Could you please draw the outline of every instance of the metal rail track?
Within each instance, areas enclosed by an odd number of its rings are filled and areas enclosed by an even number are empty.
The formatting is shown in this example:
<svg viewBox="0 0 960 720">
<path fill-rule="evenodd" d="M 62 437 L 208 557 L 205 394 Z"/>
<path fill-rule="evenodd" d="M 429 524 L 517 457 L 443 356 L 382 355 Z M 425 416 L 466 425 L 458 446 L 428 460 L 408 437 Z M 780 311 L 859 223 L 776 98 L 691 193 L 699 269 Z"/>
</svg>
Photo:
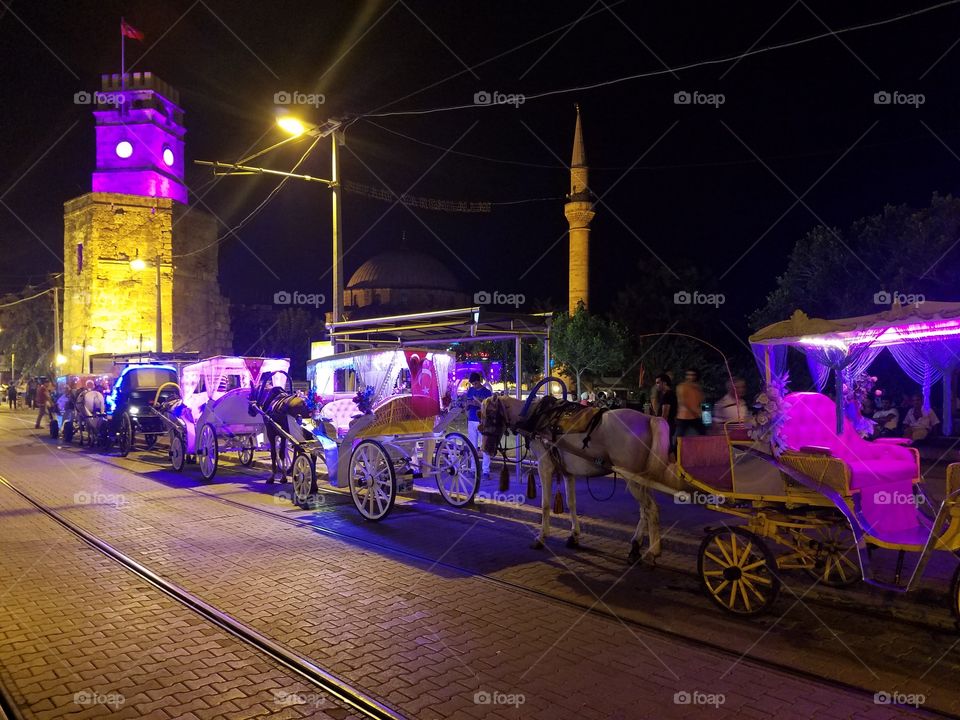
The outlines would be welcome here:
<svg viewBox="0 0 960 720">
<path fill-rule="evenodd" d="M 316 687 L 328 693 L 342 703 L 365 717 L 381 720 L 405 720 L 405 716 L 375 699 L 360 688 L 350 684 L 311 661 L 241 622 L 232 616 L 207 603 L 197 596 L 158 575 L 97 536 L 66 519 L 62 515 L 18 488 L 0 475 L 0 485 L 10 490 L 84 542 L 182 605 L 188 608 L 260 653 L 270 658 Z M 0 694 L 0 720 L 4 718 L 3 698 Z"/>
</svg>

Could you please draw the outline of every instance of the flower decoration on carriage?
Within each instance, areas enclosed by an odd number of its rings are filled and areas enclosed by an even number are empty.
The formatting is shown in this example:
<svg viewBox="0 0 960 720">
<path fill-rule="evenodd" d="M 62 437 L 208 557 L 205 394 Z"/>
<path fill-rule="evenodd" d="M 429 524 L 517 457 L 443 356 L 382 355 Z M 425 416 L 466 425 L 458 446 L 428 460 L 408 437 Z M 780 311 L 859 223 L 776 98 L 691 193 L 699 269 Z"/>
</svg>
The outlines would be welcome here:
<svg viewBox="0 0 960 720">
<path fill-rule="evenodd" d="M 787 417 L 783 401 L 788 392 L 788 374 L 779 377 L 775 376 L 765 385 L 763 390 L 756 399 L 754 406 L 757 410 L 750 433 L 752 439 L 763 442 L 769 442 L 775 455 L 781 454 L 786 448 L 786 442 L 783 433 L 783 427 Z"/>
<path fill-rule="evenodd" d="M 843 384 L 843 399 L 845 418 L 849 420 L 854 428 L 861 437 L 871 437 L 876 431 L 877 423 L 861 413 L 868 398 L 873 399 L 874 395 L 873 390 L 878 378 L 863 371 L 850 382 L 848 377 Z"/>
<path fill-rule="evenodd" d="M 367 385 L 362 391 L 358 391 L 356 395 L 353 399 L 354 402 L 362 413 L 367 414 L 372 412 L 372 407 L 375 390 L 373 386 Z"/>
</svg>

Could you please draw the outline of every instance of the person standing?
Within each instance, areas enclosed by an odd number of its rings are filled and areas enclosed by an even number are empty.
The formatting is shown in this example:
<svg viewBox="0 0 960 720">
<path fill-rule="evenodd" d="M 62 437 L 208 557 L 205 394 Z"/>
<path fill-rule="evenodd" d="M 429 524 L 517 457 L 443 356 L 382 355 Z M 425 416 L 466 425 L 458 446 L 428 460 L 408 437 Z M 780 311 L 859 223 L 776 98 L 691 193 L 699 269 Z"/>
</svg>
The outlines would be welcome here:
<svg viewBox="0 0 960 720">
<path fill-rule="evenodd" d="M 736 377 L 727 381 L 727 393 L 713 405 L 713 418 L 715 422 L 722 426 L 725 422 L 732 421 L 745 422 L 750 416 L 745 400 L 746 384 L 742 378 Z"/>
<path fill-rule="evenodd" d="M 483 376 L 478 372 L 472 372 L 469 377 L 470 386 L 465 394 L 465 401 L 468 412 L 468 436 L 471 442 L 482 455 L 482 480 L 489 480 L 491 458 L 489 454 L 483 451 L 483 446 L 480 440 L 479 427 L 479 412 L 482 402 L 493 395 L 491 390 L 483 385 Z"/>
<path fill-rule="evenodd" d="M 687 369 L 685 373 L 685 381 L 677 386 L 677 399 L 678 403 L 676 425 L 678 437 L 693 435 L 704 435 L 706 431 L 702 418 L 703 393 L 699 381 L 699 372 L 693 369 Z"/>
<path fill-rule="evenodd" d="M 27 407 L 32 409 L 34 407 L 37 388 L 37 381 L 32 377 L 28 382 L 25 398 Z"/>
<path fill-rule="evenodd" d="M 35 391 L 34 403 L 38 410 L 37 418 L 35 426 L 35 429 L 40 429 L 42 420 L 44 416 L 48 411 L 47 405 L 50 398 L 50 389 L 46 383 L 37 383 Z"/>
<path fill-rule="evenodd" d="M 16 384 L 11 378 L 11 381 L 7 388 L 8 409 L 17 410 L 17 397 L 18 397 Z"/>
<path fill-rule="evenodd" d="M 655 385 L 652 397 L 653 415 L 667 419 L 670 436 L 673 439 L 676 428 L 677 410 L 677 395 L 673 389 L 670 377 L 664 373 L 655 378 Z"/>
</svg>

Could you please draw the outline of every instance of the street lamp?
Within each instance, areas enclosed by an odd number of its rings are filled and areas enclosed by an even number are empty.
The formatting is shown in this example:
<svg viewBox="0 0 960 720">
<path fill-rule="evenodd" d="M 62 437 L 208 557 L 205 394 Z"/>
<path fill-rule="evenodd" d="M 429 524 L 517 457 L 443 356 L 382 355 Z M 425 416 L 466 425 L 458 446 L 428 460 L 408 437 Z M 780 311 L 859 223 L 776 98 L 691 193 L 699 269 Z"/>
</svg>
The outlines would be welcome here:
<svg viewBox="0 0 960 720">
<path fill-rule="evenodd" d="M 291 115 L 282 115 L 277 118 L 277 126 L 295 138 L 304 134 L 314 137 L 331 137 L 331 180 L 327 183 L 332 193 L 332 225 L 333 285 L 332 324 L 338 323 L 342 316 L 343 289 L 342 248 L 341 228 L 342 216 L 340 177 L 339 146 L 343 143 L 342 121 L 333 118 L 320 125 L 306 124 Z"/>
<path fill-rule="evenodd" d="M 154 263 L 156 270 L 156 330 L 156 338 L 155 349 L 157 353 L 162 352 L 162 322 L 161 299 L 161 257 L 158 253 Z M 143 271 L 148 267 L 145 261 L 137 256 L 130 263 L 130 267 L 135 271 Z"/>
</svg>

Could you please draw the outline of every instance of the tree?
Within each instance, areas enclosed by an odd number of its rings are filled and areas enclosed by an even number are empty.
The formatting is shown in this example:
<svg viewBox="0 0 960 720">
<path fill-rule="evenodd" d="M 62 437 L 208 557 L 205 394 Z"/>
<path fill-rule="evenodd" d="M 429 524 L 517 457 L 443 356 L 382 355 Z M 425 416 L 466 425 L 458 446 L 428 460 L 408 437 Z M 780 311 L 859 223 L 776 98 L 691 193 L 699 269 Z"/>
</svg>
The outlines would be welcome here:
<svg viewBox="0 0 960 720">
<path fill-rule="evenodd" d="M 788 259 L 786 270 L 777 279 L 777 288 L 767 296 L 764 305 L 753 312 L 750 319 L 754 329 L 788 318 L 798 308 L 812 317 L 834 318 L 876 313 L 888 307 L 896 292 L 903 301 L 909 297 L 940 300 L 957 299 L 956 279 L 960 266 L 960 199 L 934 194 L 929 207 L 917 210 L 904 206 L 886 206 L 880 213 L 858 220 L 845 230 L 818 226 L 797 241 Z"/>
<path fill-rule="evenodd" d="M 593 373 L 598 375 L 615 370 L 622 369 L 625 359 L 626 340 L 624 331 L 617 323 L 589 314 L 582 301 L 578 305 L 574 315 L 559 314 L 555 317 L 551 332 L 551 350 L 561 367 L 575 377 L 578 397 L 581 392 L 581 380 L 584 373 Z"/>
<path fill-rule="evenodd" d="M 36 294 L 37 289 L 29 287 L 20 293 L 8 295 L 0 298 L 0 314 L 0 352 L 9 359 L 12 354 L 16 356 L 13 381 L 23 375 L 43 375 L 49 373 L 52 367 L 54 344 L 52 297 L 50 293 L 28 300 L 18 301 Z"/>
</svg>

